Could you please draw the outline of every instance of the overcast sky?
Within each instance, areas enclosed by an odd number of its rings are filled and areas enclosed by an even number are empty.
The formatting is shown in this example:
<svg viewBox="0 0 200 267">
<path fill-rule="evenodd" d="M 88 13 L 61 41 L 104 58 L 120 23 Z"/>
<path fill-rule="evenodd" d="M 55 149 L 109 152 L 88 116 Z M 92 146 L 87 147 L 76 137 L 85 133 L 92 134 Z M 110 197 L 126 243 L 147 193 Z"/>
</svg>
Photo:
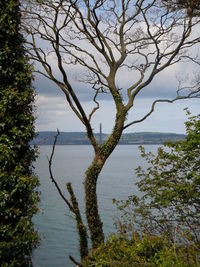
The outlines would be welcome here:
<svg viewBox="0 0 200 267">
<path fill-rule="evenodd" d="M 63 93 L 53 83 L 46 79 L 37 75 L 35 78 L 35 86 L 37 94 L 36 99 L 36 131 L 56 131 L 57 127 L 61 131 L 85 131 L 83 126 L 70 109 L 66 101 Z M 184 123 L 187 119 L 184 109 L 188 106 L 193 115 L 200 113 L 200 99 L 191 99 L 189 100 L 181 100 L 172 104 L 166 103 L 158 104 L 155 109 L 154 113 L 142 123 L 136 124 L 126 129 L 126 132 L 136 132 L 140 131 L 151 132 L 162 132 L 185 133 L 185 128 Z M 172 98 L 172 88 L 174 92 L 177 86 L 177 82 L 174 75 L 170 72 L 169 72 L 162 75 L 151 84 L 146 93 L 138 97 L 133 111 L 129 113 L 128 120 L 129 121 L 140 118 L 148 112 L 151 106 L 152 101 L 155 100 L 156 93 L 163 98 Z M 108 133 L 112 130 L 113 126 L 115 107 L 113 103 L 107 95 L 101 97 L 101 109 L 96 113 L 92 122 L 93 129 L 97 132 L 99 131 L 99 124 L 102 123 L 104 133 Z M 86 110 L 88 111 L 93 107 L 93 103 L 91 100 L 91 93 L 85 84 L 80 86 L 82 86 L 79 90 L 82 103 Z"/>
<path fill-rule="evenodd" d="M 36 74 L 34 85 L 36 89 L 36 131 L 56 131 L 57 127 L 61 131 L 85 131 L 84 127 L 69 108 L 64 95 L 58 87 L 52 82 L 41 75 Z M 134 106 L 128 116 L 127 122 L 142 118 L 150 109 L 151 105 L 154 100 L 159 98 L 164 99 L 171 99 L 175 97 L 178 86 L 178 82 L 177 77 L 181 76 L 188 78 L 188 80 L 192 79 L 192 74 L 199 73 L 199 65 L 198 67 L 188 63 L 183 63 L 171 66 L 156 76 L 149 86 L 145 88 L 138 96 Z M 188 107 L 194 116 L 200 112 L 200 99 L 191 99 L 189 100 L 181 100 L 172 104 L 164 103 L 157 105 L 153 114 L 143 122 L 132 126 L 126 129 L 126 132 L 136 132 L 140 131 L 151 132 L 162 132 L 185 133 L 185 127 L 184 123 L 187 119 L 184 108 Z M 95 114 L 92 121 L 92 126 L 95 132 L 98 132 L 100 123 L 102 123 L 103 133 L 110 133 L 113 127 L 115 111 L 115 107 L 111 97 L 107 94 L 103 94 L 98 97 L 101 108 Z M 87 84 L 78 82 L 77 77 L 83 72 L 78 66 L 69 66 L 67 70 L 69 80 L 77 94 L 88 115 L 94 105 L 92 101 L 94 94 L 94 90 Z M 121 71 L 117 77 L 116 83 L 119 88 L 126 89 L 134 79 L 133 73 Z M 51 66 L 56 66 L 56 60 Z M 124 100 L 127 100 L 125 93 Z"/>
</svg>

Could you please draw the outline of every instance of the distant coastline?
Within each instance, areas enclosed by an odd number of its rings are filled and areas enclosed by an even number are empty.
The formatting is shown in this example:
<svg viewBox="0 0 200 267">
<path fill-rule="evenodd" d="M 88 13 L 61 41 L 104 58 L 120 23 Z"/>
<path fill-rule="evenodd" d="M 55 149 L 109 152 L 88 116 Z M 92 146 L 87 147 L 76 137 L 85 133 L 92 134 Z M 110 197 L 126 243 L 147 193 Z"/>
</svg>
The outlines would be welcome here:
<svg viewBox="0 0 200 267">
<path fill-rule="evenodd" d="M 164 142 L 181 140 L 185 138 L 184 134 L 169 133 L 149 132 L 136 132 L 134 133 L 127 133 L 123 134 L 120 140 L 119 145 L 150 145 L 163 144 Z M 85 132 L 60 132 L 60 134 L 57 141 L 57 145 L 90 145 L 90 143 Z M 55 134 L 56 136 L 56 132 L 52 131 L 46 131 L 42 132 L 38 132 L 36 137 L 35 137 L 31 143 L 31 145 L 53 145 L 54 139 Z M 105 139 L 106 140 L 109 135 L 104 133 L 103 132 L 101 137 L 103 143 Z M 96 132 L 95 136 L 97 140 L 100 140 L 100 134 Z"/>
</svg>

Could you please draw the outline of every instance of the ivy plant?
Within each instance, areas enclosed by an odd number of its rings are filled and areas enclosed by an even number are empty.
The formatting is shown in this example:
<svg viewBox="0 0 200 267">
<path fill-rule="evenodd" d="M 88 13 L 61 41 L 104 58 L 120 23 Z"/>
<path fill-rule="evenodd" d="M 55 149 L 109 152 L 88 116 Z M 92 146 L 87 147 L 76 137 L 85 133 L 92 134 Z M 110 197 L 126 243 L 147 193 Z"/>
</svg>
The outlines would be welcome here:
<svg viewBox="0 0 200 267">
<path fill-rule="evenodd" d="M 34 101 L 34 90 L 32 86 L 32 68 L 28 61 L 24 45 L 24 38 L 20 31 L 20 3 L 16 0 L 5 0 L 0 2 L 0 241 L 0 261 L 2 267 L 23 266 L 31 266 L 31 254 L 32 250 L 38 243 L 38 235 L 33 226 L 32 217 L 37 210 L 38 196 L 36 189 L 38 185 L 38 180 L 33 171 L 32 164 L 36 156 L 36 151 L 29 144 L 35 134 L 34 127 L 33 105 Z"/>
</svg>

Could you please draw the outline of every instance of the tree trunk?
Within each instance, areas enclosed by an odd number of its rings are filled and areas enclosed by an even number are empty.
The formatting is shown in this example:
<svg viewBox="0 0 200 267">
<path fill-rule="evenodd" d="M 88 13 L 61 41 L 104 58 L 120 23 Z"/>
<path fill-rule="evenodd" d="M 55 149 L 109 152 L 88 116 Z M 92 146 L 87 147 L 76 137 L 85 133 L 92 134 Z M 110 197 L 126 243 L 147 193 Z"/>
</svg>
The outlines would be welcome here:
<svg viewBox="0 0 200 267">
<path fill-rule="evenodd" d="M 100 243 L 104 242 L 103 224 L 100 218 L 98 210 L 98 204 L 96 191 L 97 181 L 100 173 L 103 167 L 106 160 L 110 155 L 117 145 L 122 134 L 125 117 L 126 116 L 125 112 L 121 112 L 120 116 L 116 117 L 115 127 L 114 128 L 111 135 L 105 143 L 99 146 L 98 154 L 96 153 L 93 161 L 86 172 L 85 185 L 85 193 L 86 211 L 86 215 L 89 228 L 90 232 L 90 236 L 92 243 L 92 248 L 97 248 Z"/>
<path fill-rule="evenodd" d="M 85 184 L 85 190 L 86 210 L 86 215 L 90 232 L 92 244 L 92 247 L 95 248 L 101 243 L 104 241 L 103 224 L 100 218 L 98 211 L 98 204 L 97 199 L 96 188 L 98 177 L 101 171 L 105 161 L 104 162 L 98 157 L 96 155 L 92 163 L 88 169 L 86 173 Z"/>
</svg>

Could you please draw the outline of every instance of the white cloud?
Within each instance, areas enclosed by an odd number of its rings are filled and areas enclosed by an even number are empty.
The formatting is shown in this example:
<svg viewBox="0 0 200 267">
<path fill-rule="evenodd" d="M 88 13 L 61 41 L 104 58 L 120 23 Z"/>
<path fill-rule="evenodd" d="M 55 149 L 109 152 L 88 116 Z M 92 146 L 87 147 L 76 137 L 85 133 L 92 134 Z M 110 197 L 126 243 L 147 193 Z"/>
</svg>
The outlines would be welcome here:
<svg viewBox="0 0 200 267">
<path fill-rule="evenodd" d="M 189 107 L 192 113 L 195 114 L 200 113 L 200 99 L 195 99 L 193 100 L 187 100 L 170 104 L 161 104 L 157 105 L 155 111 L 148 119 L 141 123 L 132 126 L 125 131 L 127 132 L 148 131 L 167 132 L 184 133 L 185 131 L 184 123 L 187 119 L 183 110 L 185 107 Z M 39 131 L 56 130 L 57 128 L 61 131 L 85 131 L 84 127 L 79 120 L 70 109 L 64 97 L 60 96 L 38 96 L 36 103 L 38 108 L 37 111 L 36 130 Z M 103 127 L 103 132 L 108 133 L 112 130 L 115 117 L 115 109 L 114 104 L 110 101 L 105 101 L 101 101 L 101 109 L 95 113 L 94 118 L 92 121 L 92 126 L 95 132 L 99 132 L 99 124 L 102 123 Z M 141 98 L 137 100 L 134 109 L 130 113 L 128 117 L 127 123 L 133 120 L 141 118 L 147 113 L 151 106 L 153 99 L 147 98 Z M 94 104 L 91 102 L 84 102 L 84 108 L 88 114 L 91 110 Z"/>
</svg>

